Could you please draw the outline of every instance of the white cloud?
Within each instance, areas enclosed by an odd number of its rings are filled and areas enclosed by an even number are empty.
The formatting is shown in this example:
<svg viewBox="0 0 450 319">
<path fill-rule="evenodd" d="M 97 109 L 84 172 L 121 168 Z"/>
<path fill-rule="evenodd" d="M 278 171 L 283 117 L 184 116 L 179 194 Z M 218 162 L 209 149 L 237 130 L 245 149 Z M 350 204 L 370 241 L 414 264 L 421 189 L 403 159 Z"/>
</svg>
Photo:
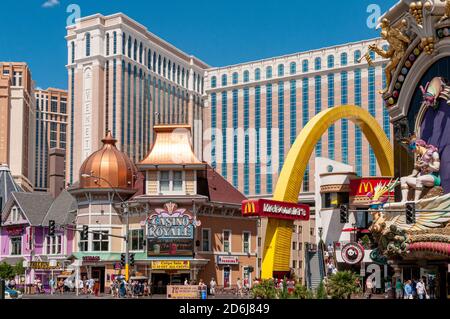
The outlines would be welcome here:
<svg viewBox="0 0 450 319">
<path fill-rule="evenodd" d="M 47 8 L 51 8 L 60 4 L 60 1 L 58 0 L 48 0 L 44 3 L 43 3 L 42 7 Z"/>
</svg>

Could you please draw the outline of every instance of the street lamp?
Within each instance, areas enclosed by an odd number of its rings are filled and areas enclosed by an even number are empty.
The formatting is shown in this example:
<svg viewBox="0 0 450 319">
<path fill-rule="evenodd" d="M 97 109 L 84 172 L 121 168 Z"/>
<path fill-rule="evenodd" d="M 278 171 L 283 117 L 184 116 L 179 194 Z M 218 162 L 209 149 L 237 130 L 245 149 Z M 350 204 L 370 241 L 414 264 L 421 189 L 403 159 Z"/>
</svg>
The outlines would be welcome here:
<svg viewBox="0 0 450 319">
<path fill-rule="evenodd" d="M 92 174 L 82 174 L 81 177 L 86 178 L 93 178 L 97 179 L 102 180 L 108 184 L 113 191 L 118 197 L 121 202 L 121 205 L 124 210 L 124 214 L 126 218 L 126 229 L 125 234 L 126 232 L 124 239 L 126 244 L 125 259 L 125 278 L 128 283 L 129 275 L 129 241 L 129 206 L 127 202 L 123 199 L 117 191 L 108 180 L 104 178 L 99 176 L 95 176 Z"/>
</svg>

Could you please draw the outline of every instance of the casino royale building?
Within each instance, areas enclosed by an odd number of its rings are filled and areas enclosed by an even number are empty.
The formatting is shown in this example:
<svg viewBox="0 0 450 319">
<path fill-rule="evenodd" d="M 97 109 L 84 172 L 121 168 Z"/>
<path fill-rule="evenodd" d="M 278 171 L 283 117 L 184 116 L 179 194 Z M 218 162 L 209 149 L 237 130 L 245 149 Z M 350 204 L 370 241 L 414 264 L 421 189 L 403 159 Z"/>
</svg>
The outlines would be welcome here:
<svg viewBox="0 0 450 319">
<path fill-rule="evenodd" d="M 111 280 L 123 272 L 121 265 L 121 255 L 125 250 L 124 239 L 105 235 L 125 236 L 126 231 L 126 217 L 122 208 L 121 198 L 126 201 L 129 208 L 130 252 L 134 255 L 134 264 L 131 268 L 131 278 L 150 279 L 155 293 L 164 293 L 167 284 L 183 284 L 184 280 L 198 281 L 202 279 L 208 283 L 214 276 L 219 287 L 230 288 L 236 285 L 237 278 L 248 278 L 250 283 L 257 273 L 257 218 L 244 218 L 241 213 L 241 202 L 246 198 L 208 165 L 197 158 L 192 150 L 190 127 L 185 125 L 159 125 L 154 127 L 155 142 L 147 156 L 135 165 L 126 154 L 116 149 L 116 141 L 110 133 L 102 140 L 103 146 L 84 161 L 79 172 L 79 181 L 69 191 L 77 199 L 78 207 L 76 224 L 79 231 L 86 224 L 91 232 L 86 240 L 81 240 L 78 231 L 74 251 L 69 258 L 77 262 L 81 275 L 99 280 L 102 291 L 108 290 Z"/>
</svg>

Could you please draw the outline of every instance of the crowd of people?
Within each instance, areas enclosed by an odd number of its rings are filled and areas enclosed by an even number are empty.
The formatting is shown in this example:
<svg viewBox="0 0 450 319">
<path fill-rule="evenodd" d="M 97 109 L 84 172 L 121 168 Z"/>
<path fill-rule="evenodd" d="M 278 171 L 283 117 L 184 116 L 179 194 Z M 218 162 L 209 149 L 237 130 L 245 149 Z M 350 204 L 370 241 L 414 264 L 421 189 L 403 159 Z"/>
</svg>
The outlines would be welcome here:
<svg viewBox="0 0 450 319">
<path fill-rule="evenodd" d="M 118 277 L 111 281 L 110 288 L 110 292 L 113 298 L 138 298 L 144 296 L 151 296 L 151 282 L 144 280 L 131 280 L 131 279 L 127 282 L 123 276 L 122 277 Z"/>
<path fill-rule="evenodd" d="M 430 277 L 430 281 L 425 278 L 427 277 L 423 277 L 418 280 L 414 278 L 411 280 L 407 280 L 403 282 L 398 278 L 395 285 L 395 291 L 396 299 L 421 299 L 419 300 L 428 299 L 435 299 L 435 286 L 434 279 Z"/>
</svg>

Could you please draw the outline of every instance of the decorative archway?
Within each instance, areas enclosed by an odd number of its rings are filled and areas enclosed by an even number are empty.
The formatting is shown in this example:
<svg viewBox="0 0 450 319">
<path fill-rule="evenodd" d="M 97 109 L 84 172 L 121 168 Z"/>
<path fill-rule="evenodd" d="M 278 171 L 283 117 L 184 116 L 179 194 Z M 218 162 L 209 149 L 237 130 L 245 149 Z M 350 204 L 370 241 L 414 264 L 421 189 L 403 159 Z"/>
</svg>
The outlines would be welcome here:
<svg viewBox="0 0 450 319">
<path fill-rule="evenodd" d="M 373 149 L 383 176 L 394 176 L 394 168 L 393 150 L 389 140 L 381 127 L 376 120 L 370 113 L 360 107 L 348 105 L 334 107 L 323 111 L 310 120 L 300 133 L 288 154 L 276 186 L 273 199 L 279 201 L 297 203 L 306 168 L 316 144 L 329 127 L 339 120 L 347 119 L 358 125 Z M 293 221 L 269 219 L 267 227 L 262 264 L 262 277 L 266 279 L 272 278 L 274 272 L 289 271 L 289 266 L 291 247 L 291 240 Z"/>
</svg>

